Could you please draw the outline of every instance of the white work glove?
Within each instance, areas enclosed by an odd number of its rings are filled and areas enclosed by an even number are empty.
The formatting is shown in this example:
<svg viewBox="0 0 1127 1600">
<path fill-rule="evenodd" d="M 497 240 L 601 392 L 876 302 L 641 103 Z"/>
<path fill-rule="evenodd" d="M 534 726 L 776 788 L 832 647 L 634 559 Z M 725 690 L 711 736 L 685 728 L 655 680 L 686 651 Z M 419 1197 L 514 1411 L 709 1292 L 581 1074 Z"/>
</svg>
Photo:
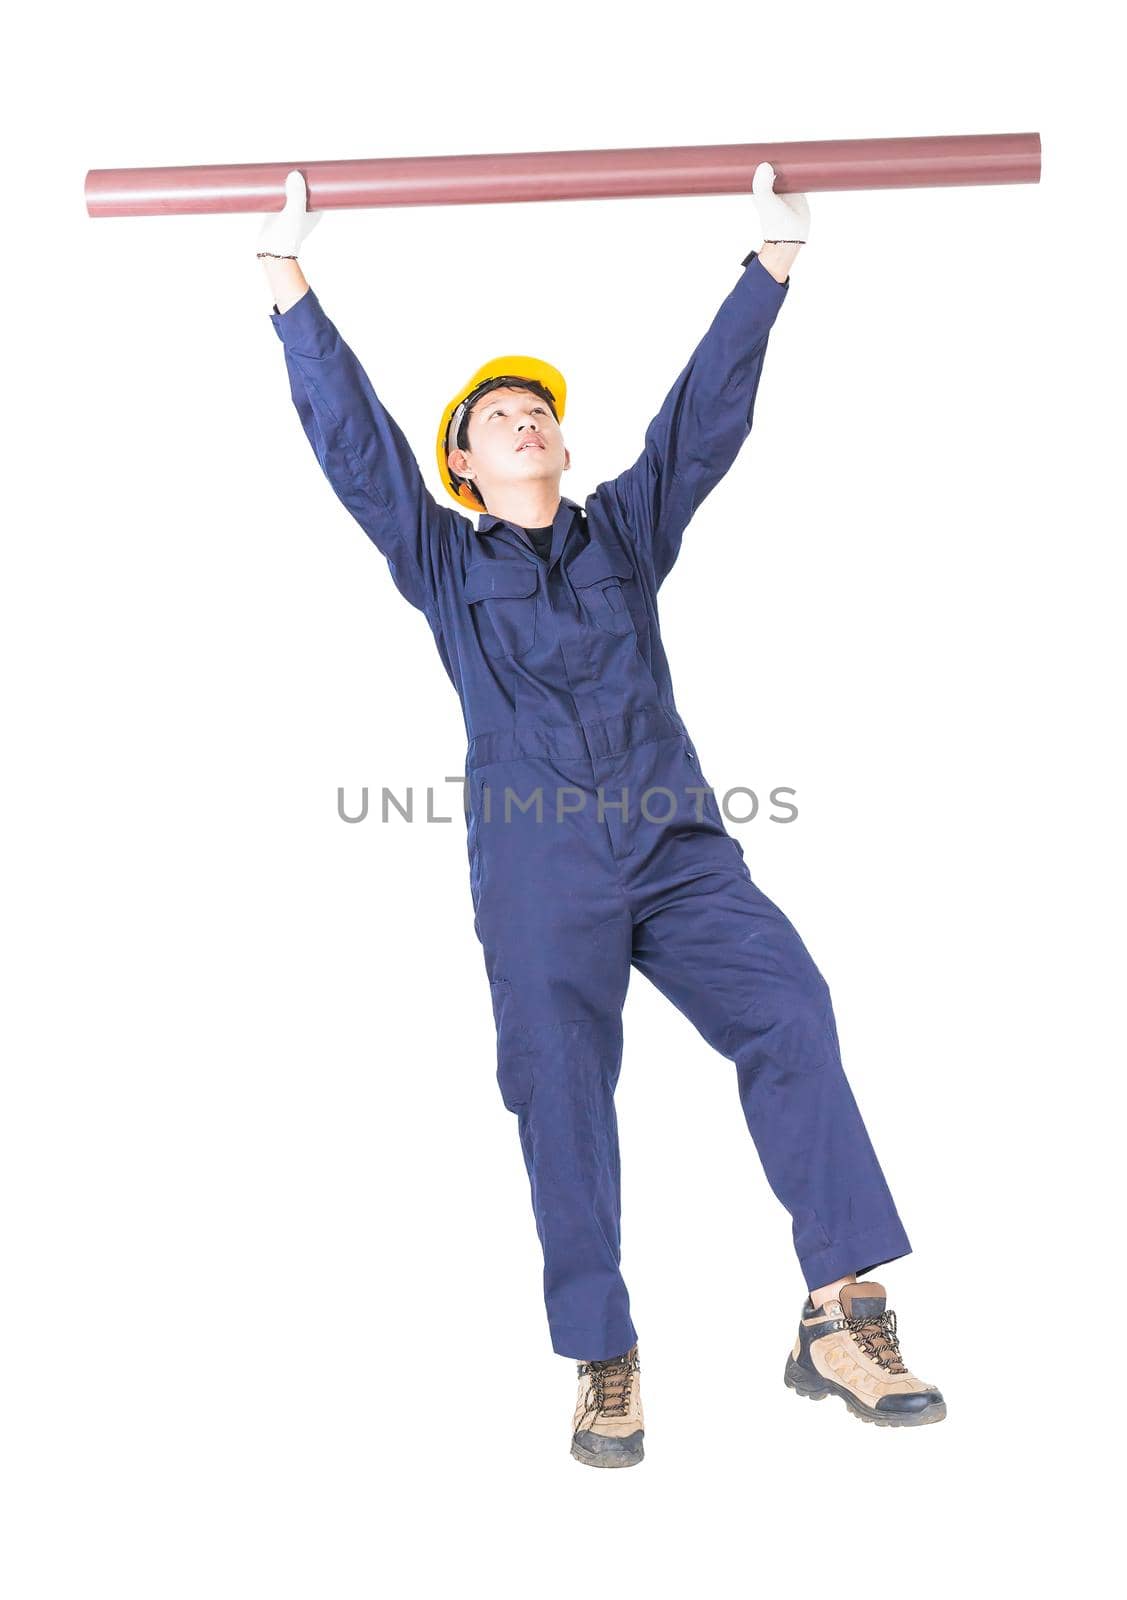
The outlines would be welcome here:
<svg viewBox="0 0 1127 1600">
<path fill-rule="evenodd" d="M 806 195 L 801 193 L 776 194 L 773 187 L 776 175 L 770 162 L 760 162 L 754 171 L 752 190 L 763 233 L 763 242 L 807 242 L 810 225 L 810 212 Z"/>
<path fill-rule="evenodd" d="M 260 231 L 256 254 L 296 259 L 301 244 L 323 216 L 323 211 L 308 211 L 308 196 L 305 178 L 300 170 L 294 169 L 287 174 L 285 185 L 286 200 L 283 209 L 269 214 Z"/>
</svg>

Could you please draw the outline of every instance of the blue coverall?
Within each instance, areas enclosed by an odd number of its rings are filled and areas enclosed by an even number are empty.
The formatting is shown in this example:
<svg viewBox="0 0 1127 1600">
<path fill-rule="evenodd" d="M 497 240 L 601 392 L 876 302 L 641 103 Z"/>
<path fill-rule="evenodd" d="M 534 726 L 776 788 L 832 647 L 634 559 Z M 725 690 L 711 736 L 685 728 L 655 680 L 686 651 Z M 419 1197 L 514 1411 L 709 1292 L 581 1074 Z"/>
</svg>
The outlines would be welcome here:
<svg viewBox="0 0 1127 1600">
<path fill-rule="evenodd" d="M 752 882 L 740 844 L 727 832 L 674 699 L 655 601 L 693 513 L 731 465 L 748 435 L 770 329 L 787 293 L 753 253 L 649 427 L 638 460 L 579 504 L 563 495 L 553 520 L 549 556 L 542 560 L 514 524 L 484 513 L 477 524 L 431 495 L 406 439 L 312 291 L 271 320 L 283 344 L 293 403 L 331 487 L 388 561 L 396 587 L 425 617 L 461 703 L 466 727 L 467 834 L 471 895 L 491 991 L 497 1032 L 497 1079 L 504 1104 L 516 1115 L 544 1263 L 543 1286 L 552 1348 L 577 1361 L 616 1357 L 637 1339 L 620 1266 L 620 1163 L 614 1095 L 622 1054 L 622 1013 L 631 965 L 642 971 L 735 1067 L 742 1109 L 770 1186 L 792 1218 L 794 1246 L 808 1289 L 904 1256 L 911 1249 L 841 1064 L 828 986 L 790 921 Z"/>
</svg>

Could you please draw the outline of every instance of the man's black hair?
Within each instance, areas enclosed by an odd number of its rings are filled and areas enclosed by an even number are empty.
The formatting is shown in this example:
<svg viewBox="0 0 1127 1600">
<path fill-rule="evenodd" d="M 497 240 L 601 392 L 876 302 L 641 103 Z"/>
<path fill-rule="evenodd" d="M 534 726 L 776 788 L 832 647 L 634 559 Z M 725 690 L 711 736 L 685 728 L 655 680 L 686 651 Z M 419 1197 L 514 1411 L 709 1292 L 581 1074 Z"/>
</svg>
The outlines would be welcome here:
<svg viewBox="0 0 1127 1600">
<path fill-rule="evenodd" d="M 468 430 L 471 415 L 481 397 L 495 388 L 510 388 L 531 391 L 547 401 L 558 424 L 559 420 L 556 410 L 555 397 L 547 387 L 537 380 L 510 376 L 496 377 L 485 381 L 467 396 L 465 408 L 455 441 L 455 447 L 465 450 L 469 448 Z M 479 502 L 483 510 L 488 510 L 476 481 L 462 478 L 448 466 L 448 471 L 456 488 L 464 483 L 468 483 L 471 492 Z"/>
</svg>

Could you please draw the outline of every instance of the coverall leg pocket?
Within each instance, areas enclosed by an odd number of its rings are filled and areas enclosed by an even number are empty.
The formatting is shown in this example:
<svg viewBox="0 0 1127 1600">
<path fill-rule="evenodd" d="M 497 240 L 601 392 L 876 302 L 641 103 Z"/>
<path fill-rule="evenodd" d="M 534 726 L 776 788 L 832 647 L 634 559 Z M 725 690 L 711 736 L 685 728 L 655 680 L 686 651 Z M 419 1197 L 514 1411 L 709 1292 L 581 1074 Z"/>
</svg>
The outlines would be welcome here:
<svg viewBox="0 0 1127 1600">
<path fill-rule="evenodd" d="M 497 1035 L 497 1080 L 503 1102 L 510 1111 L 517 1112 L 529 1101 L 532 1091 L 532 1058 L 525 1030 L 515 1021 L 514 1000 L 509 979 L 491 980 L 491 992 Z"/>
</svg>

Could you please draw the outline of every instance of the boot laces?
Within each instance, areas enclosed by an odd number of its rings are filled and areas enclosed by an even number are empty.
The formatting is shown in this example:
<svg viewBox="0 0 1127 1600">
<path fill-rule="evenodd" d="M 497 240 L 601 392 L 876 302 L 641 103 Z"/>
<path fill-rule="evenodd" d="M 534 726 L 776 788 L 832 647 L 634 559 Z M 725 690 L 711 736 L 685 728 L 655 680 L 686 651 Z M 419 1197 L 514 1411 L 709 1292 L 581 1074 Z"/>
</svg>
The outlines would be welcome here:
<svg viewBox="0 0 1127 1600">
<path fill-rule="evenodd" d="M 617 1357 L 604 1360 L 578 1363 L 578 1375 L 590 1374 L 592 1380 L 582 1421 L 592 1416 L 623 1416 L 628 1415 L 634 1372 L 641 1370 L 636 1348 Z"/>
<path fill-rule="evenodd" d="M 879 1365 L 892 1373 L 904 1373 L 908 1370 L 901 1357 L 896 1330 L 896 1316 L 893 1310 L 887 1308 L 877 1316 L 845 1318 L 846 1325 L 865 1353 Z"/>
</svg>

